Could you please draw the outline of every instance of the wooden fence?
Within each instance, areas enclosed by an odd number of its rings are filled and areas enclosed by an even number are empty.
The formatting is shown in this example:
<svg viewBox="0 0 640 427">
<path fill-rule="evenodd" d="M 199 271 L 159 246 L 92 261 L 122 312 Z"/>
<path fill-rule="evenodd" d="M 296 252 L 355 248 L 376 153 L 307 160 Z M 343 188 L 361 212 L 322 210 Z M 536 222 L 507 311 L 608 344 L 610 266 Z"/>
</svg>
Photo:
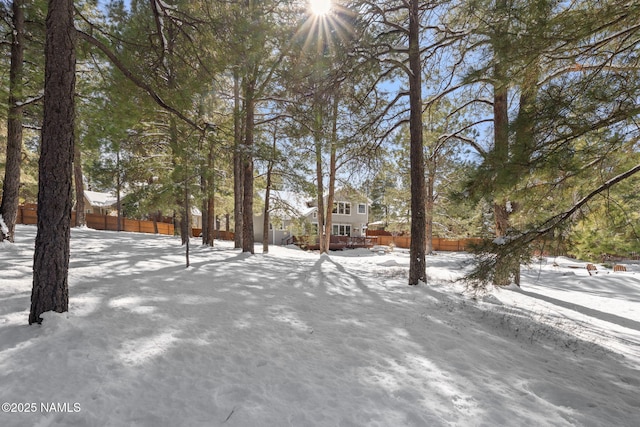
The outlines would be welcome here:
<svg viewBox="0 0 640 427">
<path fill-rule="evenodd" d="M 454 240 L 439 238 L 432 238 L 433 250 L 438 251 L 466 251 L 471 244 L 478 243 L 482 240 L 481 239 L 475 238 Z M 388 236 L 380 235 L 375 237 L 377 241 L 376 244 L 387 246 L 391 244 L 401 248 L 410 248 L 411 238 L 410 236 Z"/>
<path fill-rule="evenodd" d="M 214 239 L 233 241 L 235 237 L 234 233 L 230 231 L 220 230 L 214 230 Z M 201 228 L 193 228 L 192 231 L 194 237 L 200 237 L 202 230 Z"/>
<path fill-rule="evenodd" d="M 87 227 L 98 230 L 118 231 L 118 218 L 114 216 L 91 214 L 86 214 L 86 223 Z M 125 218 L 121 218 L 121 231 L 147 233 L 156 233 L 153 221 L 136 220 Z M 37 224 L 37 209 L 35 205 L 26 205 L 18 207 L 17 224 Z M 170 235 L 174 235 L 174 225 L 161 222 L 156 222 L 158 234 Z M 74 225 L 76 213 L 72 211 L 71 223 Z"/>
</svg>

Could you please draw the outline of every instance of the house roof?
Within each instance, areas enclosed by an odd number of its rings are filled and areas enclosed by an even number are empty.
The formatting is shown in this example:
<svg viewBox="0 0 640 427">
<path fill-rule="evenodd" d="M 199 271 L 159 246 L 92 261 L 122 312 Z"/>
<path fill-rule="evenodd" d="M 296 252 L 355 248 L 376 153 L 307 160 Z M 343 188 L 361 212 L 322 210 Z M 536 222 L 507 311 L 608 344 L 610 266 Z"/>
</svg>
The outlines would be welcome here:
<svg viewBox="0 0 640 427">
<path fill-rule="evenodd" d="M 303 194 L 289 191 L 270 190 L 270 210 L 272 215 L 285 219 L 290 219 L 296 217 L 305 216 L 314 209 L 308 206 L 309 197 Z M 265 191 L 260 191 L 259 194 L 264 201 L 265 195 Z"/>
<path fill-rule="evenodd" d="M 290 191 L 286 191 L 270 190 L 270 210 L 272 215 L 285 219 L 290 219 L 296 217 L 304 217 L 310 215 L 313 211 L 317 211 L 317 204 L 316 200 L 304 194 Z M 339 187 L 335 189 L 335 194 L 344 191 L 355 191 L 355 190 Z M 265 191 L 263 190 L 258 192 L 259 196 L 264 200 L 265 196 Z M 370 205 L 371 201 L 367 198 L 364 199 L 367 201 Z"/>
<path fill-rule="evenodd" d="M 349 187 L 345 187 L 339 186 L 334 189 L 334 202 L 343 201 L 350 201 L 353 203 L 366 203 L 370 205 L 373 201 L 367 197 L 359 191 L 353 188 Z M 317 209 L 317 200 L 314 199 L 309 201 L 309 205 L 310 205 Z M 328 190 L 324 190 L 323 197 L 326 203 L 326 199 L 328 196 Z M 307 210 L 307 214 L 311 212 L 311 210 Z"/>
<path fill-rule="evenodd" d="M 364 194 L 358 190 L 352 187 L 344 186 L 339 186 L 334 189 L 334 195 L 338 195 L 344 192 L 345 193 L 353 195 L 356 195 L 363 198 L 362 202 L 366 201 L 368 203 L 366 204 L 371 204 L 372 200 L 370 199 Z M 328 197 L 328 190 L 324 190 L 324 197 Z"/>
<path fill-rule="evenodd" d="M 117 202 L 117 198 L 113 194 L 84 190 L 84 195 L 87 200 L 91 206 L 96 207 L 103 208 L 115 206 Z"/>
</svg>

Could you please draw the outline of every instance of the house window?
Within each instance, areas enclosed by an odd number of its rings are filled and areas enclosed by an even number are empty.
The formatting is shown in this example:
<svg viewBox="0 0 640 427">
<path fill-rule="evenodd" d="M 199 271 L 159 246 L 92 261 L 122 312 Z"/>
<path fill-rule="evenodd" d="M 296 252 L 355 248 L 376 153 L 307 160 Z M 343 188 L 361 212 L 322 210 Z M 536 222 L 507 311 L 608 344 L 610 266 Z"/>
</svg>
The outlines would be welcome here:
<svg viewBox="0 0 640 427">
<path fill-rule="evenodd" d="M 351 203 L 349 202 L 334 202 L 333 211 L 331 211 L 335 214 L 346 215 L 351 215 Z"/>
<path fill-rule="evenodd" d="M 312 216 L 312 218 L 317 218 L 317 211 L 313 211 Z"/>
<path fill-rule="evenodd" d="M 314 235 L 318 235 L 318 223 L 312 223 L 311 226 L 311 234 Z"/>
<path fill-rule="evenodd" d="M 363 203 L 359 204 L 358 205 L 358 214 L 366 214 L 366 204 L 361 204 Z"/>
<path fill-rule="evenodd" d="M 332 227 L 332 233 L 333 235 L 346 236 L 351 236 L 351 225 L 339 224 L 333 224 Z"/>
</svg>

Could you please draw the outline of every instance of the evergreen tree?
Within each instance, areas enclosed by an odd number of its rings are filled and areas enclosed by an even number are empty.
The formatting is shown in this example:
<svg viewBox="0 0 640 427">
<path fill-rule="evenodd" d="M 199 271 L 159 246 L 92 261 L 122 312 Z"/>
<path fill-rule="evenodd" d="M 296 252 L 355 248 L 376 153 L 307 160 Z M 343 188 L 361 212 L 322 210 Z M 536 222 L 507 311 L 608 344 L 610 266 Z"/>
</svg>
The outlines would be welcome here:
<svg viewBox="0 0 640 427">
<path fill-rule="evenodd" d="M 24 5 L 22 0 L 13 0 L 12 5 L 12 25 L 11 52 L 9 85 L 6 157 L 2 196 L 0 203 L 0 218 L 5 226 L 0 228 L 0 242 L 6 239 L 13 243 L 18 209 L 22 151 L 23 101 L 23 69 L 25 38 L 25 24 Z"/>
<path fill-rule="evenodd" d="M 636 172 L 636 166 L 625 170 L 611 170 L 600 183 L 592 182 L 567 203 L 560 203 L 537 222 L 525 221 L 522 228 L 512 221 L 518 217 L 518 212 L 533 212 L 536 206 L 526 206 L 533 198 L 528 193 L 553 197 L 553 189 L 573 183 L 608 156 L 633 142 L 636 137 L 629 125 L 638 114 L 637 99 L 637 55 L 638 33 L 637 26 L 638 8 L 622 2 L 555 4 L 546 1 L 528 2 L 502 1 L 494 4 L 491 15 L 475 28 L 467 45 L 482 46 L 491 54 L 486 63 L 476 62 L 462 85 L 475 85 L 478 89 L 489 83 L 492 89 L 493 143 L 479 153 L 484 157 L 472 186 L 495 201 L 495 231 L 498 238 L 483 249 L 489 251 L 481 253 L 479 266 L 471 277 L 480 289 L 490 282 L 498 286 L 518 281 L 520 264 L 532 253 L 528 245 L 544 236 L 551 235 L 594 197 Z M 465 8 L 460 21 L 468 23 L 469 10 Z M 618 134 L 617 138 L 603 138 L 609 131 Z M 466 50 L 465 56 L 469 58 L 474 55 Z M 514 100 L 510 107 L 506 101 L 510 98 Z"/>
<path fill-rule="evenodd" d="M 44 113 L 39 171 L 38 216 L 38 228 L 35 245 L 33 286 L 29 324 L 42 322 L 41 314 L 48 311 L 64 312 L 68 310 L 68 276 L 70 237 L 70 224 L 72 201 L 72 169 L 74 134 L 75 53 L 75 31 L 73 19 L 73 2 L 69 0 L 50 0 L 46 22 Z"/>
<path fill-rule="evenodd" d="M 362 18 L 372 35 L 371 42 L 363 46 L 364 54 L 384 66 L 381 79 L 388 78 L 394 80 L 400 76 L 407 84 L 390 101 L 384 115 L 393 118 L 392 129 L 407 121 L 410 129 L 411 213 L 411 238 L 409 280 L 409 285 L 416 285 L 421 282 L 426 283 L 426 191 L 423 137 L 423 91 L 422 78 L 425 57 L 432 54 L 434 47 L 426 48 L 423 43 L 430 38 L 425 28 L 428 26 L 429 12 L 435 10 L 436 4 L 429 2 L 425 3 L 414 0 L 408 1 L 388 1 L 380 5 L 367 2 L 357 3 L 356 8 L 362 12 Z M 399 102 L 408 96 L 408 106 Z M 403 120 L 395 121 L 399 115 Z M 402 112 L 396 110 L 398 106 Z"/>
</svg>

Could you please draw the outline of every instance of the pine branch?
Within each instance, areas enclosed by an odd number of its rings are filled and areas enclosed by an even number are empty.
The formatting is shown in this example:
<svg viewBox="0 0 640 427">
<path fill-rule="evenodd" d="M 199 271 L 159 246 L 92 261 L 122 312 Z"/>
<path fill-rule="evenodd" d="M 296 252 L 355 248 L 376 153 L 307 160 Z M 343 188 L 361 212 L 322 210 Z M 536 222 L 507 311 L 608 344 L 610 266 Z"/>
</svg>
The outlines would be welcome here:
<svg viewBox="0 0 640 427">
<path fill-rule="evenodd" d="M 634 167 L 623 173 L 607 181 L 584 197 L 579 201 L 570 209 L 560 214 L 554 216 L 546 221 L 539 227 L 535 230 L 524 234 L 522 237 L 525 244 L 533 241 L 537 238 L 545 235 L 567 220 L 592 199 L 601 193 L 607 190 L 616 184 L 632 176 L 640 171 L 640 163 Z"/>
<path fill-rule="evenodd" d="M 206 127 L 204 128 L 178 110 L 167 103 L 160 96 L 153 88 L 137 76 L 122 63 L 113 51 L 112 51 L 103 43 L 92 36 L 80 30 L 75 30 L 79 37 L 97 48 L 107 56 L 112 63 L 114 65 L 119 69 L 122 74 L 138 87 L 146 92 L 160 107 L 173 114 L 197 130 L 204 131 Z"/>
</svg>

